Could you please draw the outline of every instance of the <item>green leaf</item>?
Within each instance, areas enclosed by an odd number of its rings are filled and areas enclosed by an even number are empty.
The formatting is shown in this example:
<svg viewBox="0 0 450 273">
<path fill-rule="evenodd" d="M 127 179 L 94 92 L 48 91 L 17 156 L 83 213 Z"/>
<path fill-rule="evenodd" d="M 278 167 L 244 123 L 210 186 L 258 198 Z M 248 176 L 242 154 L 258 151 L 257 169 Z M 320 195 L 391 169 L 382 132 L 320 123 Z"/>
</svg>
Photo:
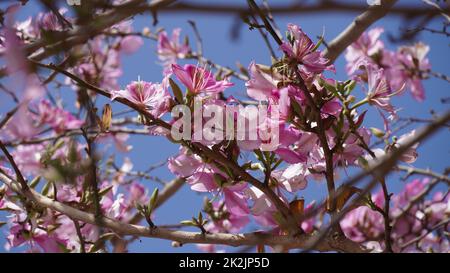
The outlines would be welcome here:
<svg viewBox="0 0 450 273">
<path fill-rule="evenodd" d="M 112 184 L 111 186 L 104 188 L 99 191 L 99 197 L 102 197 L 108 193 L 113 187 Z"/>
<path fill-rule="evenodd" d="M 198 218 L 198 222 L 202 223 L 203 221 L 203 216 L 201 212 L 199 212 Z"/>
<path fill-rule="evenodd" d="M 185 221 L 181 221 L 180 224 L 188 226 L 197 226 L 197 224 L 190 220 L 183 220 Z"/>
<path fill-rule="evenodd" d="M 383 138 L 385 136 L 385 132 L 377 128 L 373 127 L 371 127 L 370 130 L 374 136 L 375 135 L 378 138 Z"/>
<path fill-rule="evenodd" d="M 180 104 L 184 103 L 183 102 L 183 94 L 181 90 L 177 84 L 170 78 L 169 77 L 169 82 L 173 93 L 177 102 Z"/>
<path fill-rule="evenodd" d="M 39 183 L 41 178 L 40 174 L 39 176 L 37 176 L 31 181 L 29 186 L 34 189 Z"/>
<path fill-rule="evenodd" d="M 292 108 L 293 109 L 297 116 L 301 117 L 302 115 L 302 111 L 300 106 L 296 100 L 295 99 L 291 99 L 290 101 Z"/>
<path fill-rule="evenodd" d="M 317 43 L 313 48 L 312 50 L 313 52 L 316 51 L 323 42 L 324 40 L 324 33 L 322 33 L 322 36 L 321 34 L 320 38 Z"/>
<path fill-rule="evenodd" d="M 356 81 L 352 80 L 351 80 L 347 82 L 346 83 L 346 84 L 344 88 L 345 94 L 345 95 L 349 95 L 353 89 L 354 89 L 356 85 Z"/>
<path fill-rule="evenodd" d="M 337 92 L 338 87 L 335 86 L 330 84 L 326 81 L 324 80 L 320 80 L 320 82 L 323 86 L 324 87 L 330 92 L 334 94 Z"/>
<path fill-rule="evenodd" d="M 365 158 L 360 156 L 359 158 L 358 156 L 358 163 L 362 168 L 367 170 L 369 168 L 369 164 L 367 160 Z"/>
<path fill-rule="evenodd" d="M 49 192 L 51 184 L 51 182 L 47 182 L 42 189 L 41 192 L 42 195 L 47 196 L 47 195 Z"/>
<path fill-rule="evenodd" d="M 155 207 L 157 201 L 159 190 L 160 189 L 156 188 L 155 189 L 153 192 L 149 201 L 148 208 L 148 213 L 150 214 Z"/>
</svg>

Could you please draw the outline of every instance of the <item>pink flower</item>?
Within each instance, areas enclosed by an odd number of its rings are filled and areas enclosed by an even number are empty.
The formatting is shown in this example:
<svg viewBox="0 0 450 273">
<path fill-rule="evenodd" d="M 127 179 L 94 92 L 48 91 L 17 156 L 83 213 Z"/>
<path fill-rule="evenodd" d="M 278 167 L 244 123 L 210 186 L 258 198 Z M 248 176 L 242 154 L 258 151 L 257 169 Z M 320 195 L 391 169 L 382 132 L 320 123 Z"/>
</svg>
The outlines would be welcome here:
<svg viewBox="0 0 450 273">
<path fill-rule="evenodd" d="M 169 158 L 168 163 L 168 167 L 170 171 L 178 176 L 185 177 L 191 176 L 197 169 L 203 165 L 201 158 L 194 154 L 188 154 L 186 149 L 182 148 L 177 156 Z"/>
<path fill-rule="evenodd" d="M 82 199 L 80 198 L 82 197 L 78 196 L 78 189 L 76 189 L 76 186 L 71 185 L 67 184 L 63 184 L 59 186 L 57 190 L 57 200 L 61 202 L 78 202 Z"/>
<path fill-rule="evenodd" d="M 33 145 L 20 145 L 14 150 L 13 155 L 15 159 L 16 164 L 19 166 L 20 170 L 26 174 L 31 174 L 35 175 L 42 171 L 43 166 L 40 161 L 42 156 L 45 151 L 45 146 L 41 144 L 37 144 Z"/>
<path fill-rule="evenodd" d="M 314 50 L 315 45 L 307 35 L 296 25 L 292 24 L 288 24 L 288 29 L 289 33 L 288 38 L 289 42 L 284 42 L 280 47 L 289 57 L 296 60 L 300 65 L 301 70 L 303 70 L 308 74 L 315 74 L 320 73 L 325 70 L 334 70 L 333 66 L 328 64 L 328 59 L 326 59 L 320 51 Z"/>
<path fill-rule="evenodd" d="M 379 212 L 375 211 L 370 208 L 366 206 L 362 206 L 348 212 L 342 221 L 341 219 L 340 225 L 347 238 L 357 242 L 362 242 L 368 240 L 381 240 L 384 230 L 384 218 Z M 371 198 L 378 206 L 382 207 L 384 200 L 383 195 L 381 191 L 380 191 Z"/>
<path fill-rule="evenodd" d="M 47 12 L 45 13 L 39 13 L 37 17 L 36 18 L 35 24 L 34 26 L 36 30 L 43 31 L 63 31 L 65 26 L 61 25 L 61 20 L 56 16 L 54 12 Z M 59 13 L 64 17 L 66 17 L 63 15 L 67 12 L 67 8 L 61 8 L 61 9 L 59 9 Z"/>
<path fill-rule="evenodd" d="M 275 206 L 266 196 L 262 191 L 251 185 L 245 192 L 249 198 L 249 199 L 253 201 L 253 205 L 251 208 L 251 212 L 256 222 L 265 227 L 274 227 L 279 226 L 272 215 L 277 211 Z"/>
<path fill-rule="evenodd" d="M 136 202 L 142 204 L 146 203 L 148 198 L 147 199 L 146 189 L 142 184 L 135 182 L 134 182 L 126 188 L 129 193 L 129 200 L 130 205 L 132 205 Z"/>
<path fill-rule="evenodd" d="M 302 229 L 305 233 L 311 233 L 314 231 L 314 227 L 316 223 L 319 220 L 316 218 L 320 217 L 319 214 L 318 216 L 312 217 L 309 218 L 302 222 L 300 225 Z M 305 214 L 306 214 L 315 208 L 315 201 L 311 201 L 305 208 Z"/>
<path fill-rule="evenodd" d="M 359 69 L 358 64 L 361 59 L 368 59 L 383 50 L 384 46 L 383 42 L 379 39 L 380 35 L 384 32 L 384 28 L 374 28 L 366 32 L 364 32 L 359 38 L 348 47 L 346 52 L 345 57 L 347 61 L 347 70 L 348 74 L 352 74 Z"/>
<path fill-rule="evenodd" d="M 129 21 L 123 21 L 118 24 L 114 25 L 111 29 L 112 32 L 115 32 L 117 30 L 122 33 L 124 33 L 128 34 L 124 37 L 121 37 L 116 40 L 118 40 L 119 48 L 120 52 L 122 52 L 126 54 L 130 54 L 133 53 L 139 49 L 143 44 L 143 39 L 140 37 L 136 35 L 132 35 L 130 34 L 133 30 L 132 24 L 132 20 L 127 20 Z"/>
<path fill-rule="evenodd" d="M 190 185 L 192 190 L 200 192 L 210 192 L 218 189 L 220 187 L 219 186 L 215 181 L 214 177 L 214 173 L 208 170 L 203 170 L 205 171 L 198 171 L 186 179 L 187 183 Z"/>
<path fill-rule="evenodd" d="M 275 152 L 279 157 L 288 163 L 293 164 L 295 164 L 301 162 L 306 162 L 307 159 L 305 155 L 298 153 L 288 148 L 279 147 Z"/>
<path fill-rule="evenodd" d="M 262 69 L 264 69 L 262 65 L 256 64 L 253 62 L 251 62 L 248 69 L 250 74 L 251 78 L 246 84 L 248 96 L 256 100 L 260 101 L 267 100 L 270 98 L 278 97 L 279 89 L 278 91 L 278 86 L 281 81 L 281 75 L 274 73 L 268 73 Z"/>
<path fill-rule="evenodd" d="M 160 32 L 158 36 L 157 53 L 159 55 L 159 59 L 162 61 L 165 66 L 170 66 L 171 64 L 175 64 L 177 59 L 181 59 L 186 57 L 186 56 L 191 50 L 188 45 L 182 44 L 179 41 L 181 29 L 177 28 L 172 31 L 172 35 L 170 39 L 165 31 Z"/>
<path fill-rule="evenodd" d="M 126 89 L 112 92 L 112 100 L 119 98 L 123 98 L 149 111 L 153 116 L 158 118 L 168 111 L 169 111 L 171 97 L 164 84 L 158 84 L 149 82 L 139 81 L 133 81 L 131 84 L 127 85 Z"/>
<path fill-rule="evenodd" d="M 223 201 L 219 202 L 214 202 L 212 205 L 213 212 L 212 214 L 214 217 L 205 227 L 206 230 L 213 233 L 220 232 L 237 232 L 247 225 L 250 221 L 249 220 L 248 214 L 243 216 L 234 214 L 233 213 L 229 213 L 228 209 Z"/>
<path fill-rule="evenodd" d="M 286 169 L 272 172 L 272 176 L 280 183 L 278 185 L 287 191 L 293 193 L 297 192 L 297 191 L 305 189 L 307 185 L 306 177 L 308 172 L 305 164 L 298 163 L 297 164 L 289 165 Z"/>
<path fill-rule="evenodd" d="M 30 139 L 39 133 L 39 131 L 33 119 L 33 115 L 30 113 L 26 104 L 22 104 L 12 118 L 5 127 L 5 130 L 10 137 L 16 139 L 22 140 L 26 139 Z"/>
<path fill-rule="evenodd" d="M 234 85 L 234 84 L 226 80 L 216 81 L 212 73 L 205 69 L 197 66 L 191 65 L 186 65 L 182 67 L 176 64 L 172 64 L 172 69 L 173 73 L 177 76 L 178 80 L 185 85 L 192 94 L 209 93 L 218 93 L 222 92 L 226 89 Z"/>
<path fill-rule="evenodd" d="M 82 60 L 84 61 L 73 69 L 73 73 L 80 77 L 88 82 L 96 84 L 100 87 L 109 90 L 116 90 L 119 88 L 117 83 L 118 79 L 123 73 L 121 67 L 119 51 L 115 50 L 104 44 L 104 41 L 101 36 L 98 36 L 89 43 L 89 45 L 79 49 L 84 51 L 83 53 L 93 57 Z M 67 77 L 67 83 L 69 84 L 73 82 Z"/>
<path fill-rule="evenodd" d="M 420 42 L 411 46 L 405 47 L 401 47 L 398 52 L 400 61 L 405 67 L 406 84 L 410 88 L 412 95 L 416 100 L 421 101 L 425 100 L 425 94 L 423 86 L 420 80 L 423 78 L 422 73 L 428 71 L 431 67 L 428 58 L 425 57 L 429 51 L 429 46 Z"/>
<path fill-rule="evenodd" d="M 350 134 L 342 145 L 343 150 L 339 154 L 335 154 L 334 160 L 343 162 L 345 165 L 352 164 L 356 161 L 358 157 L 363 155 L 365 150 L 361 146 L 361 142 L 359 138 L 353 134 Z M 363 138 L 364 142 L 368 145 L 370 144 L 370 134 L 368 130 L 364 128 L 359 128 L 357 131 L 359 135 Z"/>
<path fill-rule="evenodd" d="M 132 35 L 127 35 L 127 36 L 120 40 L 120 51 L 126 54 L 130 54 L 135 52 L 143 45 L 143 41 L 141 37 Z"/>
<path fill-rule="evenodd" d="M 58 107 L 53 107 L 48 100 L 43 100 L 39 101 L 41 102 L 37 105 L 39 117 L 39 124 L 43 124 L 45 123 L 50 125 L 54 129 L 56 133 L 61 133 L 67 130 L 79 129 L 83 125 L 83 121 L 76 118 L 71 114 L 63 109 Z"/>
<path fill-rule="evenodd" d="M 280 141 L 281 143 L 280 147 L 274 152 L 281 157 L 280 158 L 291 164 L 301 163 L 300 162 L 304 163 L 308 160 L 308 155 L 312 152 L 317 148 L 317 138 L 315 134 L 305 132 L 301 133 L 291 128 L 290 129 L 281 131 Z"/>
<path fill-rule="evenodd" d="M 223 190 L 224 197 L 224 201 L 228 211 L 233 215 L 242 216 L 246 216 L 249 214 L 250 210 L 247 203 L 247 197 L 244 192 L 247 187 L 247 183 L 238 183 L 233 185 L 224 187 Z"/>
<path fill-rule="evenodd" d="M 387 80 L 384 70 L 383 68 L 378 69 L 368 63 L 367 67 L 368 81 L 368 90 L 367 97 L 369 104 L 374 105 L 382 110 L 386 111 L 395 116 L 395 111 L 394 107 L 390 103 L 390 97 L 391 97 L 400 93 L 403 91 L 403 86 L 398 90 L 392 93 Z"/>
</svg>

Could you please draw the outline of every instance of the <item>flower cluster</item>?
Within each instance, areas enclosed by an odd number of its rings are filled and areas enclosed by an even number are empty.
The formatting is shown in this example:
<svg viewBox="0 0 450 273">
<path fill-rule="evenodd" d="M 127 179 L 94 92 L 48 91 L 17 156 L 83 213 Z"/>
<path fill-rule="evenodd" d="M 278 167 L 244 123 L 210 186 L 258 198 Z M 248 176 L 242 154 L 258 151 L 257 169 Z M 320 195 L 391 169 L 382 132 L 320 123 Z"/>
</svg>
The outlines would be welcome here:
<svg viewBox="0 0 450 273">
<path fill-rule="evenodd" d="M 69 49 L 66 75 L 71 74 L 64 83 L 77 91 L 77 111 L 72 113 L 64 109 L 59 98 L 44 99 L 44 86 L 22 51 L 22 46 L 66 30 L 74 21 L 61 9 L 62 20 L 52 12 L 42 14 L 18 24 L 7 23 L 0 35 L 0 52 L 7 52 L 8 75 L 25 74 L 26 87 L 20 95 L 18 107 L 0 134 L 0 138 L 9 148 L 19 170 L 9 170 L 7 161 L 0 161 L 2 174 L 17 180 L 19 171 L 30 181 L 29 185 L 44 196 L 85 211 L 99 213 L 114 220 L 135 224 L 143 218 L 154 229 L 152 210 L 156 196 L 148 197 L 147 190 L 135 177 L 146 177 L 140 172 L 133 172 L 133 163 L 126 157 L 122 166 L 117 168 L 113 154 L 105 161 L 97 160 L 105 140 L 112 140 L 118 151 L 126 152 L 131 149 L 126 140 L 136 127 L 129 128 L 121 125 L 144 126 L 140 134 L 158 135 L 180 145 L 179 152 L 166 160 L 169 171 L 182 180 L 194 191 L 206 195 L 202 215 L 184 223 L 200 228 L 203 233 L 237 233 L 254 223 L 264 232 L 276 235 L 285 235 L 295 228 L 299 234 L 313 234 L 328 220 L 327 213 L 342 210 L 349 198 L 337 197 L 337 205 L 329 200 L 322 203 L 302 197 L 311 181 L 326 181 L 330 198 L 340 174 L 351 168 L 366 169 L 395 152 L 416 135 L 414 130 L 390 141 L 389 119 L 384 118 L 384 111 L 395 117 L 397 111 L 389 99 L 408 89 L 419 102 L 425 98 L 422 82 L 431 68 L 426 55 L 430 47 L 421 43 L 401 48 L 396 52 L 388 51 L 379 38 L 383 30 L 377 27 L 364 34 L 347 49 L 346 57 L 349 80 L 339 81 L 327 76 L 336 68 L 307 34 L 298 25 L 288 24 L 286 37 L 280 43 L 279 54 L 269 66 L 253 62 L 241 70 L 248 102 L 229 94 L 235 84 L 230 81 L 238 72 L 216 67 L 192 50 L 187 42 L 180 42 L 181 29 L 174 29 L 170 38 L 165 30 L 158 32 L 156 53 L 163 66 L 163 79 L 159 82 L 133 81 L 121 89 L 117 81 L 122 74 L 121 55 L 136 52 L 144 42 L 133 30 L 131 21 L 120 22 L 85 43 Z M 448 232 L 444 226 L 434 227 L 449 217 L 449 196 L 441 192 L 435 193 L 430 200 L 414 200 L 430 186 L 430 180 L 413 180 L 399 193 L 391 197 L 391 210 L 383 214 L 385 192 L 378 192 L 370 198 L 361 196 L 367 203 L 359 203 L 339 222 L 347 238 L 378 250 L 384 249 L 385 221 L 386 214 L 393 219 L 391 236 L 395 251 L 449 251 L 449 241 L 438 233 Z M 9 211 L 6 249 L 27 245 L 30 251 L 102 251 L 115 233 L 90 224 L 78 222 L 66 215 L 33 204 L 5 185 L 0 190 L 0 210 Z M 90 93 L 90 84 L 107 91 L 100 92 L 116 104 L 122 103 L 139 112 L 139 118 L 129 117 L 113 122 L 111 104 L 104 105 L 103 116 L 99 117 Z M 386 132 L 367 127 L 362 105 L 371 106 L 382 114 L 386 127 Z M 418 142 L 400 156 L 401 161 L 411 164 L 418 158 Z M 173 129 L 181 123 L 187 139 L 174 137 Z M 178 64 L 181 59 L 196 59 L 197 63 Z M 364 92 L 355 95 L 358 82 Z M 373 144 L 373 135 L 385 141 Z M 199 246 L 205 251 L 218 251 L 209 247 Z M 354 193 L 361 194 L 361 190 L 355 187 Z M 183 115 L 174 115 L 180 108 Z M 420 236 L 420 241 L 409 243 Z"/>
<path fill-rule="evenodd" d="M 9 212 L 8 223 L 9 231 L 5 248 L 8 250 L 15 247 L 25 246 L 30 252 L 78 252 L 82 246 L 79 236 L 83 238 L 83 251 L 92 252 L 98 251 L 104 248 L 100 243 L 103 239 L 98 226 L 82 223 L 49 209 L 44 209 L 30 214 L 27 203 L 17 202 L 17 194 L 3 185 L 0 189 L 2 197 L 0 201 L 0 209 Z M 117 175 L 104 180 L 99 185 L 100 198 L 99 203 L 102 215 L 107 217 L 125 222 L 131 221 L 137 213 L 136 204 L 144 204 L 149 201 L 145 187 L 136 181 L 128 182 L 125 178 L 127 172 L 132 171 L 126 162 Z M 42 189 L 42 193 L 60 202 L 81 208 L 93 206 L 91 198 L 86 195 L 85 176 L 80 172 L 71 183 L 63 183 L 60 178 L 55 180 L 60 182 L 48 182 Z M 59 155 L 55 155 L 61 160 L 59 167 L 63 168 L 72 155 L 66 153 L 71 153 L 66 144 L 58 151 Z M 34 169 L 35 173 L 47 172 L 43 174 L 50 179 L 55 179 L 55 173 L 59 170 L 42 167 Z M 83 161 L 81 151 L 77 148 L 76 155 L 81 163 Z M 30 167 L 29 162 L 25 166 L 19 161 L 22 171 Z M 14 177 L 10 170 L 2 169 L 8 172 Z M 83 168 L 83 163 L 78 167 Z"/>
<path fill-rule="evenodd" d="M 421 42 L 416 43 L 410 46 L 402 46 L 395 52 L 389 50 L 385 48 L 384 44 L 380 39 L 380 35 L 385 31 L 381 28 L 375 28 L 362 34 L 360 38 L 348 47 L 345 57 L 347 61 L 347 72 L 351 75 L 360 72 L 368 75 L 368 79 L 372 78 L 372 83 L 378 86 L 370 85 L 369 90 L 372 94 L 385 100 L 397 90 L 401 90 L 405 86 L 410 90 L 412 95 L 417 100 L 422 102 L 425 98 L 425 92 L 421 81 L 424 79 L 431 66 L 426 56 L 429 51 L 429 46 Z M 366 67 L 367 71 L 361 71 L 361 67 Z M 383 81 L 378 84 L 377 81 Z M 379 104 L 376 100 L 374 103 Z"/>
<path fill-rule="evenodd" d="M 394 244 L 394 251 L 399 252 L 448 252 L 450 248 L 449 241 L 439 236 L 438 234 L 447 230 L 445 225 L 434 227 L 446 219 L 450 213 L 449 208 L 449 204 L 450 200 L 448 194 L 441 192 L 436 192 L 430 200 L 423 200 L 419 202 L 413 200 L 425 192 L 430 183 L 430 179 L 416 179 L 407 183 L 402 191 L 392 197 L 392 206 L 390 212 L 391 219 L 396 219 L 392 225 L 392 232 L 391 237 Z M 374 251 L 382 251 L 384 248 L 384 218 L 380 213 L 366 206 L 362 206 L 349 212 L 340 224 L 347 237 L 355 241 L 364 243 L 370 248 L 374 248 Z M 378 206 L 383 206 L 384 200 L 383 193 L 380 191 L 372 196 L 373 203 Z M 417 238 L 422 238 L 416 242 L 412 240 Z"/>
</svg>

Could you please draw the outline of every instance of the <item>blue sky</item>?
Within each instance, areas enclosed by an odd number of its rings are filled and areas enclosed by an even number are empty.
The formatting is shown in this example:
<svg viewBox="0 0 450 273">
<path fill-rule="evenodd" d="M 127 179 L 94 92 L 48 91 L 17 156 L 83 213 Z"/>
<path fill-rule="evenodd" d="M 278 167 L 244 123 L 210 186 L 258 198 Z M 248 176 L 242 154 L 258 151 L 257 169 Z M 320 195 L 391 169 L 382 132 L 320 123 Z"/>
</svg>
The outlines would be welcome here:
<svg viewBox="0 0 450 273">
<path fill-rule="evenodd" d="M 187 13 L 172 15 L 165 13 L 159 15 L 159 23 L 157 27 L 163 27 L 169 31 L 176 27 L 181 27 L 183 36 L 188 35 L 193 46 L 195 39 L 191 28 L 187 21 L 191 19 L 195 21 L 203 40 L 204 56 L 219 64 L 235 67 L 237 61 L 246 66 L 253 60 L 259 63 L 270 64 L 270 56 L 257 30 L 250 31 L 244 24 L 240 29 L 239 39 L 232 42 L 230 38 L 230 29 L 238 18 L 234 16 L 198 14 Z M 295 23 L 302 27 L 304 31 L 312 37 L 320 36 L 325 29 L 325 39 L 329 41 L 343 30 L 357 14 L 353 13 L 327 13 L 321 14 L 294 16 L 276 15 L 275 18 L 282 31 L 288 23 Z M 439 113 L 448 110 L 448 105 L 440 103 L 440 99 L 448 96 L 448 83 L 439 79 L 432 78 L 424 82 L 427 98 L 423 103 L 415 102 L 408 93 L 394 100 L 394 105 L 402 109 L 399 116 L 431 118 L 430 109 Z M 161 82 L 161 70 L 155 51 L 156 46 L 154 41 L 146 40 L 144 46 L 136 53 L 123 59 L 123 77 L 119 80 L 122 87 L 139 76 L 145 81 Z M 135 136 L 130 141 L 134 148 L 126 155 L 118 155 L 119 159 L 124 156 L 131 157 L 137 170 L 142 170 L 153 164 L 163 161 L 177 152 L 178 147 L 159 137 Z M 156 212 L 155 219 L 157 224 L 173 224 L 197 214 L 202 204 L 202 196 L 192 191 L 188 187 L 184 187 L 174 197 Z M 439 172 L 448 166 L 449 147 L 448 142 L 448 132 L 442 131 L 422 144 L 418 150 L 420 155 L 414 166 L 432 169 Z M 431 46 L 429 57 L 433 70 L 437 72 L 448 73 L 450 61 L 448 53 L 449 39 L 443 36 L 424 32 L 418 38 Z M 187 245 L 180 248 L 172 248 L 169 241 L 144 238 L 130 246 L 130 252 L 184 252 L 199 251 L 194 245 Z M 384 27 L 386 31 L 383 37 L 387 47 L 394 49 L 398 46 L 387 41 L 387 33 L 397 34 L 403 22 L 397 17 L 386 17 L 373 25 Z M 322 197 L 326 189 L 324 183 L 311 181 L 307 189 L 301 192 L 298 196 L 304 196 L 307 202 Z M 345 61 L 342 55 L 336 62 L 336 79 L 345 80 L 347 76 L 344 69 Z M 137 31 L 145 26 L 151 27 L 152 18 L 148 15 L 136 17 L 134 25 Z M 366 119 L 367 125 L 382 128 L 382 124 L 377 112 L 372 110 Z M 397 175 L 392 175 L 388 181 L 389 190 L 397 192 L 404 184 Z M 244 94 L 245 90 L 244 83 L 233 79 L 235 86 L 226 91 L 226 95 Z M 32 3 L 21 12 L 19 20 L 31 15 L 36 14 L 36 6 Z M 151 173 L 169 181 L 174 177 L 163 167 Z M 0 251 L 3 251 L 5 229 L 0 231 Z M 440 28 L 442 19 L 438 18 L 429 26 L 436 29 Z M 142 181 L 150 190 L 159 185 L 150 181 Z M 235 3 L 245 5 L 245 1 L 233 0 L 235 1 L 215 1 L 226 3 Z M 292 1 L 274 1 L 272 5 L 291 2 Z M 409 4 L 409 0 L 403 0 L 398 4 Z M 7 109 L 5 104 L 1 103 L 2 112 Z M 119 109 L 118 104 L 113 104 L 114 109 Z M 345 180 L 346 175 L 342 173 L 341 180 Z M 354 91 L 362 94 L 360 88 Z M 1 213 L 0 221 L 4 220 Z"/>
</svg>

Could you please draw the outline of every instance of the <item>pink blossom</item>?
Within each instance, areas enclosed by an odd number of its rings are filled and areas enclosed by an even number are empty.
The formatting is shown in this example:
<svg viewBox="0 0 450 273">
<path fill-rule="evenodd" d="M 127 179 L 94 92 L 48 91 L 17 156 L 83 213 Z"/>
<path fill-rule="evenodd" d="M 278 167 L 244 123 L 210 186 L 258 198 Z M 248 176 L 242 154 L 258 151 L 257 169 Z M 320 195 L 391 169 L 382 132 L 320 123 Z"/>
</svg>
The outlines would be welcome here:
<svg viewBox="0 0 450 273">
<path fill-rule="evenodd" d="M 219 187 L 214 178 L 214 173 L 208 170 L 204 170 L 202 171 L 198 171 L 186 179 L 187 183 L 190 185 L 192 190 L 200 192 L 210 192 L 218 189 Z"/>
<path fill-rule="evenodd" d="M 348 47 L 346 52 L 345 57 L 347 61 L 347 72 L 350 74 L 354 74 L 355 71 L 359 69 L 358 64 L 361 59 L 366 59 L 371 57 L 383 50 L 384 46 L 383 42 L 379 39 L 380 35 L 384 32 L 384 28 L 374 28 L 366 32 L 365 32 L 354 42 Z"/>
<path fill-rule="evenodd" d="M 429 51 L 429 46 L 419 42 L 412 46 L 406 47 L 401 47 L 399 50 L 398 56 L 401 63 L 405 66 L 406 78 L 406 83 L 408 87 L 409 87 L 414 98 L 419 101 L 423 101 L 425 98 L 425 94 L 423 86 L 421 82 L 422 77 L 423 77 L 421 73 L 427 72 L 431 67 L 428 58 L 425 57 Z"/>
<path fill-rule="evenodd" d="M 171 97 L 165 85 L 166 84 L 157 84 L 149 82 L 141 81 L 133 81 L 131 84 L 127 85 L 126 89 L 112 92 L 112 100 L 119 98 L 123 98 L 149 111 L 153 116 L 158 118 L 168 111 L 170 106 Z"/>
<path fill-rule="evenodd" d="M 292 24 L 288 24 L 288 32 L 289 30 L 288 42 L 284 42 L 280 47 L 289 57 L 295 59 L 299 63 L 301 68 L 307 73 L 320 73 L 325 70 L 334 70 L 333 66 L 328 64 L 328 59 L 326 59 L 320 51 L 314 50 L 315 45 L 307 35 L 296 25 Z"/>
<path fill-rule="evenodd" d="M 191 65 L 186 65 L 182 67 L 176 64 L 172 64 L 172 69 L 173 73 L 177 76 L 178 80 L 185 85 L 188 90 L 193 94 L 208 93 L 219 93 L 232 86 L 234 84 L 226 80 L 216 81 L 212 73 L 205 69 L 197 66 Z"/>
<path fill-rule="evenodd" d="M 57 192 L 57 200 L 61 202 L 79 202 L 81 199 L 80 195 L 79 197 L 78 194 L 78 189 L 72 185 L 64 184 L 63 184 L 59 186 Z"/>
<path fill-rule="evenodd" d="M 375 211 L 370 208 L 366 206 L 361 206 L 347 213 L 343 220 L 341 220 L 340 225 L 343 231 L 347 237 L 354 241 L 358 242 L 378 240 L 382 239 L 382 235 L 384 230 L 384 221 L 383 217 L 379 212 Z M 381 191 L 380 191 L 371 198 L 377 205 L 382 207 L 384 200 L 383 196 Z"/>
<path fill-rule="evenodd" d="M 350 134 L 342 145 L 342 151 L 335 155 L 334 159 L 336 162 L 340 161 L 346 165 L 355 163 L 358 157 L 362 156 L 365 152 L 364 148 L 361 145 L 361 141 L 358 137 L 353 134 Z M 356 131 L 362 138 L 365 144 L 370 145 L 370 135 L 369 131 L 365 128 L 360 128 Z"/>
<path fill-rule="evenodd" d="M 247 225 L 250 221 L 249 220 L 248 213 L 242 216 L 233 213 L 229 213 L 228 208 L 222 200 L 221 202 L 214 202 L 212 205 L 212 212 L 209 212 L 210 215 L 213 216 L 211 220 L 205 227 L 206 230 L 213 233 L 218 232 L 237 232 Z"/>
<path fill-rule="evenodd" d="M 37 135 L 39 131 L 36 124 L 33 120 L 33 115 L 30 113 L 26 104 L 22 104 L 14 115 L 11 119 L 7 124 L 5 130 L 6 132 L 11 138 L 20 140 L 29 139 Z"/>
<path fill-rule="evenodd" d="M 242 216 L 247 216 L 250 211 L 247 202 L 247 197 L 244 192 L 247 187 L 247 183 L 238 183 L 233 185 L 224 187 L 223 190 L 224 197 L 224 201 L 228 211 L 233 215 Z"/>
<path fill-rule="evenodd" d="M 123 74 L 120 61 L 120 55 L 118 51 L 104 44 L 104 42 L 101 36 L 98 36 L 89 43 L 89 46 L 85 46 L 79 49 L 85 54 L 87 54 L 92 57 L 90 58 L 83 59 L 81 63 L 72 70 L 72 72 L 86 81 L 97 85 L 102 88 L 109 90 L 118 90 L 118 78 Z M 73 83 L 68 77 L 67 79 L 67 83 Z"/>
<path fill-rule="evenodd" d="M 132 23 L 132 19 L 127 21 L 123 21 L 118 24 L 114 25 L 111 29 L 112 32 L 118 31 L 121 33 L 126 33 L 125 37 L 121 37 L 116 40 L 118 40 L 119 48 L 120 52 L 127 54 L 131 54 L 137 51 L 143 44 L 143 40 L 140 36 L 128 34 L 133 31 Z"/>
<path fill-rule="evenodd" d="M 139 36 L 131 35 L 127 35 L 127 36 L 120 40 L 120 51 L 126 54 L 131 54 L 137 51 L 143 44 L 143 40 Z"/>
<path fill-rule="evenodd" d="M 317 216 L 315 217 L 311 217 L 302 222 L 300 225 L 302 229 L 305 233 L 311 233 L 314 231 L 315 225 L 316 224 L 318 220 L 317 218 L 321 216 Z M 304 210 L 305 214 L 306 214 L 313 210 L 315 207 L 316 202 L 314 201 L 312 201 L 306 206 Z"/>
<path fill-rule="evenodd" d="M 48 100 L 42 99 L 37 107 L 39 114 L 39 124 L 48 124 L 54 129 L 56 133 L 61 133 L 67 130 L 79 129 L 83 125 L 83 121 L 76 118 L 73 115 L 61 108 L 52 106 Z"/>
<path fill-rule="evenodd" d="M 44 31 L 60 31 L 64 30 L 64 26 L 61 24 L 61 20 L 56 16 L 54 12 L 47 12 L 45 13 L 39 13 L 36 18 L 35 25 L 36 26 L 34 26 L 36 30 Z M 66 8 L 63 8 L 59 9 L 59 15 L 60 13 L 63 17 L 67 17 L 64 15 L 68 12 Z M 69 19 L 65 18 L 69 21 L 71 20 L 69 17 Z"/>
<path fill-rule="evenodd" d="M 44 167 L 40 161 L 42 156 L 45 151 L 45 146 L 41 144 L 36 144 L 34 145 L 20 145 L 14 150 L 13 155 L 15 159 L 16 164 L 19 166 L 20 170 L 26 174 L 31 174 L 35 175 L 39 173 L 42 169 Z"/>
<path fill-rule="evenodd" d="M 312 133 L 305 132 L 301 133 L 292 129 L 287 130 L 281 130 L 281 135 L 280 139 L 281 146 L 274 152 L 281 157 L 280 158 L 289 163 L 293 164 L 302 162 L 304 164 L 307 160 L 309 155 L 317 146 L 317 142 L 318 140 L 316 135 Z"/>
<path fill-rule="evenodd" d="M 200 157 L 194 154 L 188 154 L 186 149 L 182 148 L 177 156 L 169 158 L 168 163 L 168 167 L 171 172 L 179 176 L 183 177 L 187 177 L 192 175 L 197 169 L 203 165 Z"/>
<path fill-rule="evenodd" d="M 279 226 L 272 215 L 277 211 L 274 204 L 270 201 L 268 197 L 260 190 L 253 186 L 250 186 L 245 192 L 249 198 L 249 199 L 253 201 L 253 205 L 251 208 L 251 212 L 257 222 L 261 225 L 267 227 L 274 227 Z"/>
<path fill-rule="evenodd" d="M 297 163 L 289 166 L 285 170 L 274 171 L 271 176 L 277 179 L 278 185 L 287 191 L 293 193 L 305 189 L 307 185 L 307 181 L 306 176 L 309 174 L 305 165 L 301 163 Z"/>
<path fill-rule="evenodd" d="M 179 39 L 180 37 L 181 29 L 177 28 L 172 31 L 172 35 L 170 39 L 165 31 L 160 32 L 158 35 L 157 53 L 159 57 L 165 66 L 170 66 L 171 64 L 175 64 L 177 59 L 181 59 L 186 57 L 186 56 L 191 50 L 188 45 L 180 43 Z"/>
<path fill-rule="evenodd" d="M 262 101 L 271 98 L 277 97 L 278 91 L 279 93 L 278 86 L 281 81 L 281 75 L 274 73 L 273 74 L 263 70 L 263 66 L 251 62 L 248 69 L 250 74 L 251 78 L 246 84 L 248 96 L 256 100 Z"/>
</svg>

